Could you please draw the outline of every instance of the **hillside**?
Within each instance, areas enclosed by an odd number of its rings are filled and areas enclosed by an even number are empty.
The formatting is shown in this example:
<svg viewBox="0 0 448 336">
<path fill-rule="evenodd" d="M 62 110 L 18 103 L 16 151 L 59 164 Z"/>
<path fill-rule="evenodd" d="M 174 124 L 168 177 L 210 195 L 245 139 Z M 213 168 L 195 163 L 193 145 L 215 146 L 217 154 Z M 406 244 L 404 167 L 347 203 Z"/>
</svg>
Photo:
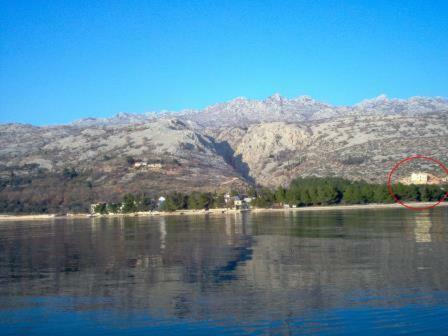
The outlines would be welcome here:
<svg viewBox="0 0 448 336">
<path fill-rule="evenodd" d="M 265 185 L 271 187 L 287 183 L 296 176 L 336 176 L 354 180 L 363 179 L 370 182 L 385 183 L 389 171 L 396 162 L 408 156 L 419 154 L 426 154 L 444 162 L 448 162 L 448 114 L 435 114 L 417 117 L 392 115 L 386 116 L 343 117 L 299 123 L 289 123 L 279 122 L 256 124 L 246 128 L 227 128 L 217 131 L 217 139 L 229 142 L 235 152 L 248 167 L 251 177 Z"/>
<path fill-rule="evenodd" d="M 44 127 L 16 124 L 0 125 L 0 211 L 82 211 L 93 201 L 117 201 L 126 192 L 141 193 L 156 196 L 172 191 L 206 190 L 211 191 L 245 188 L 256 184 L 271 187 L 287 183 L 296 176 L 339 176 L 356 180 L 362 179 L 372 182 L 384 182 L 387 174 L 394 163 L 406 156 L 419 153 L 432 156 L 448 163 L 448 100 L 441 98 L 411 98 L 407 100 L 389 99 L 383 96 L 364 101 L 351 107 L 336 107 L 319 102 L 309 97 L 290 99 L 275 95 L 261 101 L 238 98 L 226 103 L 217 104 L 200 111 L 166 112 L 159 114 L 122 114 L 106 119 L 89 118 L 67 125 Z M 153 167 L 135 167 L 133 163 L 141 161 L 158 164 Z"/>
<path fill-rule="evenodd" d="M 72 126 L 50 127 L 38 127 L 19 125 L 0 125 L 0 186 L 1 190 L 0 201 L 5 209 L 12 207 L 26 211 L 30 208 L 38 210 L 72 209 L 77 210 L 85 209 L 88 204 L 96 200 L 117 201 L 127 192 L 139 193 L 144 192 L 154 196 L 166 193 L 168 191 L 215 190 L 244 187 L 245 183 L 241 177 L 224 159 L 220 153 L 221 147 L 214 143 L 213 139 L 196 132 L 178 119 L 161 119 L 149 123 L 127 126 L 94 126 L 84 127 Z M 134 168 L 134 160 L 160 164 L 160 168 Z"/>
</svg>

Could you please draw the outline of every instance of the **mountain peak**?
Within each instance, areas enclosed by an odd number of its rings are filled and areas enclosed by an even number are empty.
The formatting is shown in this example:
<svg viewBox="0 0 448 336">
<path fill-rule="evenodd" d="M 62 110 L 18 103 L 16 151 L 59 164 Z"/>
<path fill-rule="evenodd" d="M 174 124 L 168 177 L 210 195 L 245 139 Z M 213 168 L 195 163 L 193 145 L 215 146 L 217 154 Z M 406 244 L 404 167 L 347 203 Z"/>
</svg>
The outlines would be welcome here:
<svg viewBox="0 0 448 336">
<path fill-rule="evenodd" d="M 310 96 L 306 95 L 302 95 L 297 97 L 294 99 L 294 101 L 302 103 L 312 103 L 317 102 Z"/>
<path fill-rule="evenodd" d="M 249 100 L 245 97 L 243 96 L 239 96 L 235 98 L 230 101 L 231 102 L 241 102 Z"/>
<path fill-rule="evenodd" d="M 382 94 L 379 95 L 373 98 L 367 99 L 362 100 L 362 101 L 355 105 L 361 107 L 370 105 L 375 104 L 388 102 L 389 100 L 387 96 L 388 95 Z"/>
<path fill-rule="evenodd" d="M 285 99 L 285 98 L 278 93 L 274 93 L 274 94 L 270 96 L 265 100 L 270 101 L 277 101 L 279 102 Z"/>
</svg>

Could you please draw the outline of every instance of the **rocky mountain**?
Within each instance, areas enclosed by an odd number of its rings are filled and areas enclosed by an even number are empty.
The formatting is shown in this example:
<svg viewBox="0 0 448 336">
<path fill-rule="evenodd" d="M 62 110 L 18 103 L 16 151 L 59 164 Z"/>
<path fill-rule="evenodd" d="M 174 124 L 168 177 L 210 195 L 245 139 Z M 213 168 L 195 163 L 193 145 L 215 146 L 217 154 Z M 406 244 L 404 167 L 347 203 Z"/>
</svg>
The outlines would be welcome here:
<svg viewBox="0 0 448 336">
<path fill-rule="evenodd" d="M 361 116 L 350 116 L 299 123 L 274 122 L 251 125 L 247 128 L 226 128 L 216 131 L 216 139 L 229 142 L 235 153 L 247 166 L 247 170 L 254 180 L 271 187 L 287 183 L 296 176 L 336 176 L 354 180 L 365 180 L 371 182 L 386 183 L 388 173 L 395 163 L 408 156 L 422 153 L 448 163 L 448 117 L 447 113 L 422 116 L 373 115 Z"/>
<path fill-rule="evenodd" d="M 68 125 L 45 127 L 16 124 L 0 125 L 0 211 L 82 211 L 93 201 L 117 201 L 125 192 L 144 193 L 155 196 L 172 191 L 190 191 L 194 190 L 223 191 L 246 188 L 252 185 L 272 187 L 288 183 L 296 176 L 338 176 L 357 180 L 362 179 L 374 182 L 385 182 L 388 172 L 395 162 L 414 154 L 425 154 L 448 163 L 448 99 L 416 97 L 405 100 L 380 97 L 364 101 L 351 107 L 335 107 L 304 96 L 292 100 L 274 95 L 262 101 L 237 98 L 229 102 L 214 105 L 199 111 L 165 112 L 158 114 L 120 114 L 111 118 L 81 120 Z"/>
<path fill-rule="evenodd" d="M 156 118 L 166 118 L 175 117 L 187 121 L 192 121 L 201 126 L 214 128 L 225 126 L 248 126 L 256 123 L 281 121 L 288 122 L 300 122 L 348 116 L 381 115 L 400 115 L 415 116 L 448 111 L 448 99 L 437 97 L 412 97 L 408 99 L 390 99 L 383 95 L 362 101 L 352 106 L 335 106 L 320 102 L 308 96 L 301 96 L 291 99 L 285 98 L 277 93 L 263 100 L 256 100 L 239 97 L 227 102 L 215 104 L 200 110 L 185 110 L 178 112 L 162 111 L 158 113 L 152 112 L 142 114 L 120 113 L 111 118 L 90 118 L 78 120 L 73 123 L 79 126 L 106 125 L 118 125 L 140 123 L 150 121 Z"/>
</svg>

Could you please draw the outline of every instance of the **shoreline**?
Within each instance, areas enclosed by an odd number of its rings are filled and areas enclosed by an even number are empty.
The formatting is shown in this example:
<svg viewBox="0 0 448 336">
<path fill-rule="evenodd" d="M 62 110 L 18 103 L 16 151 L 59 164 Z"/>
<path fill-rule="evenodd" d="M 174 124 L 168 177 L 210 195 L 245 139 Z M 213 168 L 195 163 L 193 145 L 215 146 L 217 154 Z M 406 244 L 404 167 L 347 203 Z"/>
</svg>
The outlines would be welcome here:
<svg viewBox="0 0 448 336">
<path fill-rule="evenodd" d="M 164 212 L 160 211 L 146 212 L 140 212 L 124 214 L 115 214 L 95 215 L 79 213 L 80 214 L 70 214 L 64 215 L 48 214 L 8 215 L 0 215 L 0 222 L 15 221 L 30 221 L 39 220 L 58 219 L 103 218 L 132 217 L 149 217 L 172 216 L 201 215 L 234 214 L 244 212 L 244 211 L 234 209 L 216 208 L 217 209 L 201 210 L 177 210 L 173 212 Z M 294 208 L 254 208 L 246 211 L 253 213 L 284 212 L 324 211 L 333 210 L 350 210 L 373 209 L 384 209 L 405 208 L 401 205 L 396 203 L 390 204 L 379 204 L 374 203 L 370 204 L 338 205 L 300 207 Z M 408 204 L 412 206 L 429 206 L 435 204 L 431 202 L 414 202 Z M 448 202 L 444 202 L 438 205 L 442 207 L 448 206 Z"/>
</svg>

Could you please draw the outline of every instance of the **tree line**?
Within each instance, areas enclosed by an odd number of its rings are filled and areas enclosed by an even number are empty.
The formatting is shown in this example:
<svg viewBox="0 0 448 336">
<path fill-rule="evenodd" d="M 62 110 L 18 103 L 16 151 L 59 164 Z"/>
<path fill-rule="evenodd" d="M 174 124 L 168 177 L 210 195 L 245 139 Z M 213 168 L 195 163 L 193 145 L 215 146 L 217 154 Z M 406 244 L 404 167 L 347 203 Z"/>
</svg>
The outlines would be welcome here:
<svg viewBox="0 0 448 336">
<path fill-rule="evenodd" d="M 295 178 L 287 188 L 279 187 L 272 191 L 268 189 L 263 189 L 257 196 L 254 204 L 262 207 L 271 206 L 275 203 L 287 204 L 291 206 L 309 206 L 316 205 L 349 204 L 386 203 L 391 203 L 395 201 L 389 193 L 386 184 L 372 184 L 362 181 L 351 181 L 340 178 L 329 178 L 307 177 L 307 178 Z M 393 186 L 393 190 L 398 199 L 405 201 L 438 201 L 444 196 L 446 188 L 436 185 L 404 185 L 399 183 Z"/>
<path fill-rule="evenodd" d="M 288 187 L 279 187 L 275 189 L 263 188 L 253 188 L 243 191 L 230 191 L 231 196 L 249 197 L 253 200 L 249 203 L 252 207 L 267 208 L 273 207 L 294 206 L 300 207 L 318 205 L 353 204 L 382 203 L 393 203 L 394 201 L 385 184 L 373 184 L 362 181 L 352 181 L 340 178 L 329 178 L 308 177 L 294 179 Z M 95 212 L 104 214 L 109 213 L 129 213 L 139 211 L 149 211 L 153 210 L 170 211 L 193 209 L 203 209 L 232 207 L 233 200 L 226 203 L 224 193 L 200 192 L 184 193 L 174 192 L 165 196 L 165 201 L 161 203 L 144 195 L 125 194 L 122 203 L 100 204 L 95 208 Z M 430 185 L 409 185 L 397 184 L 393 188 L 398 199 L 405 201 L 438 201 L 443 197 L 447 190 L 446 186 Z"/>
<path fill-rule="evenodd" d="M 160 202 L 156 199 L 151 198 L 143 194 L 135 195 L 129 193 L 124 195 L 122 203 L 101 203 L 96 205 L 94 211 L 96 213 L 102 214 L 115 213 L 131 213 L 141 211 L 152 211 L 156 210 L 167 211 L 173 211 L 185 209 L 197 209 L 224 208 L 226 205 L 223 193 L 199 192 L 193 192 L 188 194 L 175 192 L 169 194 L 165 197 L 165 201 Z"/>
</svg>

